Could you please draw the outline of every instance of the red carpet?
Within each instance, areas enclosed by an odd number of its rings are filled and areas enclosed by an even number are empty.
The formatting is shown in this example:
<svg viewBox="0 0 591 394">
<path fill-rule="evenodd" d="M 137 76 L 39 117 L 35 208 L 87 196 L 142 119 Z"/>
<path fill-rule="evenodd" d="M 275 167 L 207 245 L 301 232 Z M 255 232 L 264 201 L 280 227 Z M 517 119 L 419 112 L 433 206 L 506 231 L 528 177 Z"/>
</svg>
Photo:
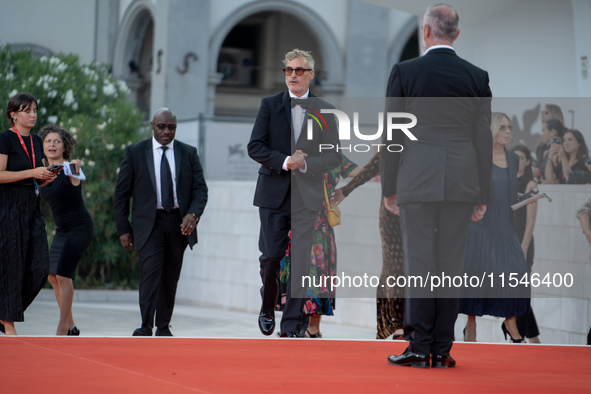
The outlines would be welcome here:
<svg viewBox="0 0 591 394">
<path fill-rule="evenodd" d="M 459 364 L 456 368 L 444 370 L 388 366 L 387 355 L 402 353 L 407 342 L 264 339 L 258 340 L 230 339 L 135 338 L 108 338 L 0 337 L 0 392 L 6 393 L 266 393 L 312 392 L 317 393 L 408 392 L 482 393 L 502 391 L 528 393 L 587 392 L 591 390 L 591 347 L 520 345 L 455 344 L 452 354 Z"/>
</svg>

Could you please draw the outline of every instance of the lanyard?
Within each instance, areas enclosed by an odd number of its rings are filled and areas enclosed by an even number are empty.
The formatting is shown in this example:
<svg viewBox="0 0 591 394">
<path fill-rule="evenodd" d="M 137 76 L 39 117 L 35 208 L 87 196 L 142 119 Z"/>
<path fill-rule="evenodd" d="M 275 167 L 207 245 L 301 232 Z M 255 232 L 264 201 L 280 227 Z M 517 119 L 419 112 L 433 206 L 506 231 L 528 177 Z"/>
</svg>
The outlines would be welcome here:
<svg viewBox="0 0 591 394">
<path fill-rule="evenodd" d="M 29 133 L 30 142 L 32 153 L 32 161 L 27 148 L 22 137 L 18 131 L 15 124 L 13 127 L 14 132 L 16 133 L 23 148 L 23 149 L 27 155 L 32 168 L 34 169 L 35 167 L 35 157 L 34 146 L 32 138 L 32 137 Z M 36 181 L 34 182 L 35 192 L 36 196 L 39 196 L 39 190 L 37 182 Z"/>
<path fill-rule="evenodd" d="M 32 153 L 32 160 L 31 162 L 31 157 L 25 144 L 23 139 L 15 125 L 14 124 L 13 129 L 14 131 L 18 137 L 22 147 L 29 159 L 30 165 L 31 163 L 31 168 L 34 169 L 35 167 L 34 162 L 35 164 L 35 157 L 34 146 L 32 138 L 33 137 L 29 134 L 30 141 Z"/>
</svg>

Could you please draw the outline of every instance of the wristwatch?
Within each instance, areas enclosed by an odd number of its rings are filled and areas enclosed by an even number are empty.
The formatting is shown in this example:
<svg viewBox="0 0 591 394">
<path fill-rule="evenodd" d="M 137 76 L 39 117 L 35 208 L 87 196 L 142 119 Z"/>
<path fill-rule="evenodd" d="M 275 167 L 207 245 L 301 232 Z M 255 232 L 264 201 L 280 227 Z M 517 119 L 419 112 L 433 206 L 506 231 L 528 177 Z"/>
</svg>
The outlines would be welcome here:
<svg viewBox="0 0 591 394">
<path fill-rule="evenodd" d="M 197 215 L 191 212 L 188 214 L 191 214 L 194 218 L 197 224 L 198 221 L 199 223 L 199 217 L 197 217 Z"/>
</svg>

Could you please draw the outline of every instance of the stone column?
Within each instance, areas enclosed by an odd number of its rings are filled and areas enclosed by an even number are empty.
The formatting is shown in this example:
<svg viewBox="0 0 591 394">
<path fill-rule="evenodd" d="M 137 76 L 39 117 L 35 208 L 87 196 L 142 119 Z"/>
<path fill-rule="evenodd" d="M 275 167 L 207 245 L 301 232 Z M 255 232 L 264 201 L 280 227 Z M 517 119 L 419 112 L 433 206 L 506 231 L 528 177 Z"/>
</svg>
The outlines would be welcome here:
<svg viewBox="0 0 591 394">
<path fill-rule="evenodd" d="M 345 96 L 352 97 L 380 97 L 384 96 L 389 70 L 386 70 L 388 49 L 389 15 L 390 9 L 370 4 L 357 0 L 351 0 L 349 4 L 349 19 L 348 24 L 346 58 Z"/>
<path fill-rule="evenodd" d="M 208 82 L 209 21 L 210 7 L 210 0 L 158 0 L 156 6 L 153 69 L 152 104 L 152 113 L 157 109 L 164 106 L 171 108 L 177 115 L 179 120 L 196 117 L 201 113 L 205 113 Z"/>
</svg>

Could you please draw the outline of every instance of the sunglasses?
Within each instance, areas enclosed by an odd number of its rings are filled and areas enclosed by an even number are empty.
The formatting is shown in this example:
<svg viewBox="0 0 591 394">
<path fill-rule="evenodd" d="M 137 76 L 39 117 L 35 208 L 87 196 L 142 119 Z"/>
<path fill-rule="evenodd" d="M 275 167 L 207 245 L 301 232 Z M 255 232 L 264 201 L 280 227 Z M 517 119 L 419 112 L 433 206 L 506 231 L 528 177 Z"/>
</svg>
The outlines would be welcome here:
<svg viewBox="0 0 591 394">
<path fill-rule="evenodd" d="M 291 76 L 294 71 L 297 76 L 301 76 L 307 71 L 313 71 L 313 69 L 305 68 L 297 67 L 299 68 L 294 69 L 290 67 L 283 69 L 284 74 L 287 76 Z"/>
<path fill-rule="evenodd" d="M 175 124 L 171 124 L 159 123 L 155 124 L 155 125 L 158 130 L 163 131 L 167 128 L 171 131 L 175 131 L 177 127 L 177 125 Z"/>
</svg>

